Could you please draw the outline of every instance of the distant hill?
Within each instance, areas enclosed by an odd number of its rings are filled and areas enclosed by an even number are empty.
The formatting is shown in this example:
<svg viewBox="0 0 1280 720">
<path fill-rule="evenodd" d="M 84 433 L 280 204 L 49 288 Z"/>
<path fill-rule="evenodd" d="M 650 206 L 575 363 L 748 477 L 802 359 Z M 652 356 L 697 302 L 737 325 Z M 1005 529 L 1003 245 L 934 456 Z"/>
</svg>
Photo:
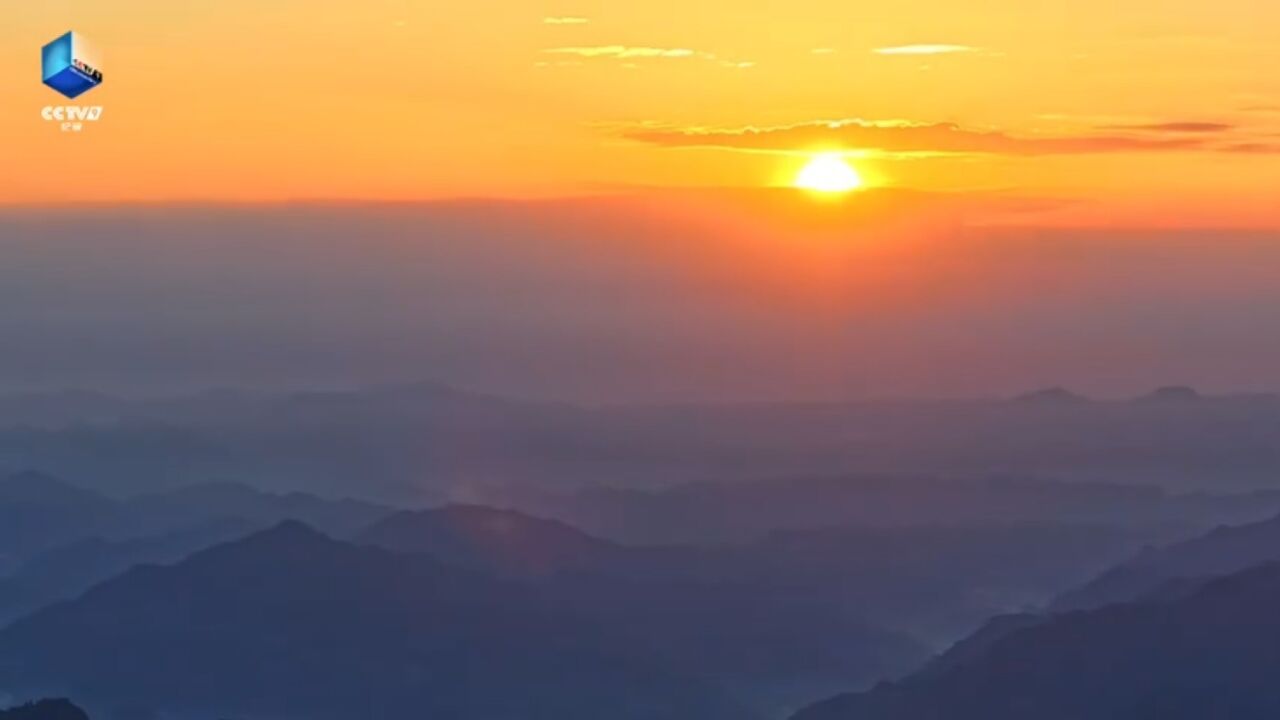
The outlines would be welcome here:
<svg viewBox="0 0 1280 720">
<path fill-rule="evenodd" d="M 229 519 L 196 525 L 189 529 L 139 538 L 108 540 L 96 537 L 82 539 L 38 553 L 25 560 L 10 576 L 0 578 L 0 627 L 17 618 L 57 601 L 74 598 L 94 585 L 111 578 L 138 564 L 175 562 L 198 550 L 239 537 L 261 527 L 256 523 L 238 519 Z"/>
<path fill-rule="evenodd" d="M 618 486 L 649 489 L 716 478 L 895 475 L 971 477 L 996 473 L 1220 491 L 1272 487 L 1280 475 L 1280 397 L 1269 395 L 1211 396 L 1183 387 L 1162 388 L 1139 400 L 1094 400 L 1058 387 L 1016 397 L 961 400 L 874 400 L 825 403 L 745 403 L 591 407 L 499 397 L 429 383 L 337 391 L 265 393 L 230 389 L 159 400 L 129 400 L 89 393 L 0 396 L 0 456 L 9 468 L 35 468 L 118 495 L 171 489 L 177 485 L 235 479 L 278 490 L 296 489 L 417 506 L 455 501 L 501 504 L 483 486 L 568 491 L 605 481 Z"/>
<path fill-rule="evenodd" d="M 626 547 L 603 541 L 556 522 L 477 506 L 393 515 L 357 537 L 363 542 L 432 555 L 450 562 L 532 582 L 550 603 L 628 634 L 627 645 L 649 646 L 673 666 L 685 665 L 766 708 L 786 708 L 820 694 L 902 673 L 928 657 L 928 645 L 941 646 L 968 632 L 990 614 L 1036 606 L 1135 549 L 1138 543 L 1125 532 L 1095 526 L 1040 526 L 843 528 L 774 534 L 753 542 L 719 546 Z M 926 645 L 905 643 L 905 634 Z"/>
<path fill-rule="evenodd" d="M 1205 719 L 1268 720 L 1280 716 L 1280 684 L 1275 683 L 1276 648 L 1280 646 L 1280 623 L 1275 622 L 1276 607 L 1280 606 L 1280 564 L 1269 564 L 1211 581 L 1192 591 L 1153 601 L 1118 605 L 1060 615 L 1008 633 L 949 666 L 922 671 L 899 682 L 883 684 L 868 692 L 841 696 L 817 704 L 794 715 L 795 720 L 1061 720 Z"/>
<path fill-rule="evenodd" d="M 216 525 L 239 525 L 243 530 L 265 528 L 286 519 L 298 519 L 335 535 L 346 536 L 393 512 L 390 508 L 355 500 L 333 500 L 303 493 L 280 494 L 261 491 L 245 485 L 225 483 L 192 486 L 164 492 L 115 499 L 42 473 L 24 472 L 0 477 L 0 576 L 19 571 L 23 564 L 43 555 L 40 564 L 55 557 L 65 560 L 89 547 L 84 543 L 98 543 L 100 549 L 110 548 L 123 561 L 129 550 L 147 548 L 149 540 L 198 532 Z M 148 557 L 144 552 L 136 558 L 139 563 L 168 556 Z M 76 551 L 60 552 L 68 545 L 79 545 Z M 0 607 L 4 602 L 4 591 L 0 588 Z"/>
<path fill-rule="evenodd" d="M 818 544 L 791 552 L 766 542 L 754 547 L 716 548 L 683 547 L 631 548 L 594 538 L 562 523 L 477 506 L 454 506 L 436 510 L 395 514 L 356 537 L 358 541 L 398 550 L 428 554 L 443 561 L 522 581 L 526 588 L 551 605 L 589 625 L 610 627 L 618 645 L 644 649 L 667 666 L 723 687 L 753 706 L 768 710 L 791 708 L 818 693 L 906 671 L 927 656 L 927 649 L 904 634 L 881 628 L 865 614 L 877 604 L 864 598 L 854 603 L 844 587 L 870 581 L 874 573 L 865 570 L 844 578 L 837 567 L 822 568 L 839 549 L 819 549 Z M 837 544 L 848 558 L 876 552 L 856 541 Z"/>
<path fill-rule="evenodd" d="M 972 634 L 958 642 L 934 659 L 921 670 L 920 674 L 937 674 L 972 663 L 980 658 L 996 643 L 1011 634 L 1047 622 L 1050 616 L 1031 613 L 1016 613 L 995 616 L 988 620 Z"/>
<path fill-rule="evenodd" d="M 422 513 L 405 513 L 374 525 L 366 535 L 396 542 L 421 556 L 393 554 L 379 548 L 350 546 L 313 536 L 310 545 L 364 558 L 358 562 L 413 568 L 424 565 L 447 577 L 471 578 L 476 607 L 493 606 L 495 596 L 505 598 L 491 612 L 558 618 L 554 631 L 566 638 L 591 638 L 606 654 L 645 659 L 643 664 L 701 687 L 719 687 L 744 705 L 771 711 L 794 707 L 811 697 L 905 672 L 928 656 L 928 649 L 904 634 L 878 627 L 862 614 L 884 600 L 851 602 L 848 589 L 879 575 L 871 569 L 833 584 L 827 557 L 809 571 L 783 569 L 816 552 L 816 545 L 771 558 L 756 552 L 689 548 L 630 549 L 603 542 L 556 523 L 483 508 L 454 508 Z M 233 546 L 246 548 L 236 557 L 242 562 L 268 563 L 270 548 L 252 555 L 247 548 L 264 545 L 263 534 L 197 555 L 171 568 L 137 568 L 70 603 L 97 613 L 101 594 L 128 581 L 180 573 L 210 554 L 226 554 Z M 301 608 L 308 608 L 310 562 L 278 558 L 274 569 L 284 595 L 297 573 L 302 573 L 295 602 Z M 362 587 L 366 613 L 385 601 L 397 607 L 403 593 L 426 592 L 427 580 L 392 590 L 391 579 Z M 180 613 L 195 590 L 168 587 L 152 591 Z M 66 605 L 53 607 L 13 626 L 15 630 L 42 619 L 58 617 Z M 202 583 L 211 603 L 242 583 L 223 578 L 226 590 L 214 591 Z M 230 633 L 264 632 L 257 626 L 236 627 L 236 618 L 220 618 Z M 192 631 L 167 627 L 155 633 L 154 642 Z M 140 621 L 131 611 L 118 610 L 116 622 L 128 624 Z M 360 577 L 356 570 L 335 569 L 329 580 Z M 311 656 L 321 651 L 302 641 L 295 652 Z M 935 588 L 923 584 L 915 592 L 900 587 L 896 593 L 931 594 Z M 94 687 L 73 686 L 84 697 L 92 699 Z M 509 649 L 497 643 L 489 651 L 500 655 Z M 162 602 L 146 596 L 130 600 L 140 603 Z M 149 642 L 117 636 L 116 642 Z M 375 654 L 379 649 L 370 645 L 361 651 Z"/>
<path fill-rule="evenodd" d="M 1134 402 L 1152 404 L 1175 404 L 1196 403 L 1206 399 L 1195 388 L 1184 386 L 1165 386 L 1157 389 L 1146 395 L 1137 398 Z"/>
<path fill-rule="evenodd" d="M 0 477 L 0 573 L 13 568 L 27 556 L 45 550 L 72 539 L 112 530 L 119 524 L 122 510 L 118 503 L 95 493 L 74 486 L 42 473 L 23 472 Z"/>
<path fill-rule="evenodd" d="M 1043 406 L 1064 405 L 1079 405 L 1092 402 L 1089 398 L 1061 387 L 1054 387 L 1033 391 L 1016 397 L 1014 401 L 1026 405 L 1039 405 Z"/>
<path fill-rule="evenodd" d="M 811 476 L 691 483 L 658 490 L 595 487 L 569 494 L 515 489 L 493 493 L 492 504 L 516 508 L 537 516 L 558 519 L 592 534 L 630 544 L 743 542 L 777 531 L 847 527 L 886 528 L 898 527 L 1057 524 L 1090 524 L 1120 526 L 1146 532 L 1156 542 L 1190 536 L 1218 524 L 1256 521 L 1280 512 L 1280 492 L 1264 491 L 1236 494 L 1176 493 L 1158 487 L 1096 482 L 1065 482 L 1005 475 L 970 477 L 870 474 L 842 476 Z"/>
<path fill-rule="evenodd" d="M 617 646 L 644 647 L 667 667 L 706 683 L 720 685 L 754 707 L 791 708 L 818 695 L 864 685 L 910 669 L 927 658 L 932 649 L 970 630 L 984 617 L 1037 604 L 1132 552 L 1143 536 L 1099 526 L 1044 526 L 841 528 L 769 535 L 753 542 L 719 546 L 627 547 L 591 536 L 561 522 L 473 505 L 381 516 L 374 505 L 370 527 L 353 535 L 356 542 L 428 555 L 455 568 L 521 581 L 522 589 L 577 620 L 610 627 Z M 174 563 L 194 551 L 284 514 L 315 518 L 343 530 L 367 514 L 363 504 L 348 512 L 342 503 L 260 493 L 235 485 L 204 487 L 125 501 L 128 507 L 141 507 L 144 514 L 192 524 L 209 514 L 239 513 L 258 520 L 119 540 L 89 538 L 37 554 L 0 585 L 0 621 L 58 600 L 74 598 L 96 583 L 139 563 Z"/>
<path fill-rule="evenodd" d="M 841 528 L 775 534 L 760 541 L 696 555 L 695 566 L 704 577 L 732 578 L 747 585 L 763 588 L 789 588 L 813 598 L 823 598 L 877 626 L 908 633 L 933 647 L 946 645 L 967 634 L 991 614 L 1014 612 L 1038 606 L 1056 593 L 1083 580 L 1136 547 L 1138 538 L 1124 530 L 1092 525 L 991 525 L 863 529 Z"/>
<path fill-rule="evenodd" d="M 471 505 L 455 505 L 432 510 L 399 512 L 380 521 L 356 535 L 356 542 L 402 551 L 427 553 L 441 560 L 511 576 L 548 576 L 566 572 L 600 569 L 621 562 L 626 549 L 614 543 L 595 538 L 561 522 L 540 519 L 521 513 Z"/>
<path fill-rule="evenodd" d="M 1113 603 L 1134 601 L 1178 581 L 1198 581 L 1235 572 L 1260 564 L 1280 560 L 1280 516 L 1268 520 L 1237 526 L 1221 526 L 1202 536 L 1160 548 L 1148 548 L 1132 559 L 1118 565 L 1082 587 L 1063 594 L 1052 603 L 1050 609 L 1056 612 L 1093 608 Z"/>
<path fill-rule="evenodd" d="M 292 521 L 245 539 L 203 551 L 172 567 L 138 567 L 70 602 L 53 606 L 0 631 L 0 685 L 17 689 L 57 686 L 71 690 L 91 707 L 129 705 L 176 713 L 287 716 L 342 720 L 358 717 L 430 717 L 442 720 L 512 717 L 559 720 L 698 718 L 708 720 L 737 720 L 751 716 L 710 687 L 673 671 L 640 649 L 616 643 L 611 628 L 594 626 L 513 585 L 417 556 L 343 544 Z"/>
<path fill-rule="evenodd" d="M 85 712 L 69 701 L 68 700 L 44 700 L 26 704 L 6 710 L 0 710 L 0 720 L 89 720 Z"/>
<path fill-rule="evenodd" d="M 131 515 L 147 522 L 181 528 L 220 519 L 233 518 L 264 527 L 289 519 L 301 521 L 324 532 L 340 537 L 346 537 L 391 514 L 392 508 L 374 503 L 346 498 L 332 499 L 301 492 L 280 493 L 261 490 L 245 484 L 224 482 L 188 486 L 169 491 L 133 496 L 125 503 Z"/>
<path fill-rule="evenodd" d="M 83 508 L 101 513 L 113 505 L 112 501 L 96 493 L 65 482 L 48 474 L 32 471 L 24 471 L 0 477 L 0 506 Z"/>
</svg>

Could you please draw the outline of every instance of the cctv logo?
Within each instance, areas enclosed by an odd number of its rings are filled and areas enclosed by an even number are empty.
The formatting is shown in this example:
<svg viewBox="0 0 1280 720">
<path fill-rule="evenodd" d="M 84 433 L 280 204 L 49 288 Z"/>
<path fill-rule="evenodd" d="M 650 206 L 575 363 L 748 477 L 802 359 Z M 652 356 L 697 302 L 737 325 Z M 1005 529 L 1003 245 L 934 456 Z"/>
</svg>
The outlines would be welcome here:
<svg viewBox="0 0 1280 720">
<path fill-rule="evenodd" d="M 46 121 L 97 121 L 101 116 L 103 108 L 99 106 L 47 106 L 42 109 L 41 114 Z"/>
<path fill-rule="evenodd" d="M 47 122 L 55 122 L 60 124 L 60 129 L 64 132 L 82 132 L 85 122 L 96 122 L 101 118 L 103 110 L 102 106 L 47 106 L 41 109 L 41 117 Z"/>
<path fill-rule="evenodd" d="M 42 47 L 42 76 L 44 84 L 59 92 L 68 98 L 73 99 L 101 84 L 103 80 L 100 59 L 96 50 L 83 36 L 74 32 L 68 32 Z"/>
<path fill-rule="evenodd" d="M 71 100 L 100 85 L 103 80 L 100 58 L 96 49 L 80 33 L 68 32 L 42 47 L 42 80 L 44 84 Z M 85 122 L 99 121 L 103 110 L 101 106 L 45 106 L 40 113 L 46 122 L 58 122 L 63 132 L 78 132 L 82 130 Z"/>
</svg>

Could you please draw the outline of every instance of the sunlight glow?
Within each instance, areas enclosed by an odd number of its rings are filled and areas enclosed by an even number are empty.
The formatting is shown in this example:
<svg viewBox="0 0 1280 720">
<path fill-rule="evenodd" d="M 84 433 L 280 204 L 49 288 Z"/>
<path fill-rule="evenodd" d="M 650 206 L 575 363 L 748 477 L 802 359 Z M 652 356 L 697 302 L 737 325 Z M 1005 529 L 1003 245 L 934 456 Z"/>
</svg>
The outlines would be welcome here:
<svg viewBox="0 0 1280 720">
<path fill-rule="evenodd" d="M 794 182 L 797 188 L 826 193 L 840 193 L 852 191 L 863 187 L 863 180 L 856 170 L 852 167 L 838 154 L 830 153 L 814 156 L 799 173 Z"/>
</svg>

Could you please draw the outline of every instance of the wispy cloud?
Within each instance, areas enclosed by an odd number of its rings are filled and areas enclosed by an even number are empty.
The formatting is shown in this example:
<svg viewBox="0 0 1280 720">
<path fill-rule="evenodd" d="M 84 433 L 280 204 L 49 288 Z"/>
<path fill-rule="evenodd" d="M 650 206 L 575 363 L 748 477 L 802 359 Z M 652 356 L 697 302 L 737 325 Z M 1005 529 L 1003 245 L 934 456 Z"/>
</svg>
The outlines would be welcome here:
<svg viewBox="0 0 1280 720">
<path fill-rule="evenodd" d="M 599 46 L 561 47 L 546 49 L 542 52 L 553 54 L 571 55 L 587 58 L 681 58 L 692 57 L 698 54 L 694 50 L 685 48 L 638 47 L 617 45 Z"/>
<path fill-rule="evenodd" d="M 918 123 L 895 121 L 840 120 L 775 127 L 752 127 L 732 129 L 687 128 L 683 129 L 641 128 L 624 133 L 630 139 L 667 147 L 706 147 L 749 151 L 794 152 L 819 147 L 827 147 L 895 154 L 979 154 L 1027 156 L 1192 150 L 1214 150 L 1196 135 L 1147 137 L 1128 135 L 1099 135 L 1059 136 L 1015 135 L 999 130 L 967 128 L 954 123 Z"/>
<path fill-rule="evenodd" d="M 1250 142 L 1245 142 L 1227 145 L 1220 148 L 1220 151 L 1228 153 L 1250 155 L 1267 155 L 1280 154 L 1280 144 L 1272 143 Z"/>
<path fill-rule="evenodd" d="M 542 19 L 543 24 L 554 25 L 577 25 L 588 24 L 591 19 L 579 16 L 549 16 Z"/>
<path fill-rule="evenodd" d="M 977 52 L 979 48 L 964 45 L 950 44 L 910 44 L 906 45 L 876 48 L 872 50 L 873 53 L 883 55 L 929 55 L 963 53 Z"/>
<path fill-rule="evenodd" d="M 1180 121 L 1163 122 L 1142 124 L 1115 124 L 1102 126 L 1098 129 L 1114 131 L 1135 131 L 1165 133 L 1218 133 L 1227 132 L 1234 129 L 1234 125 L 1216 122 Z"/>
<path fill-rule="evenodd" d="M 755 66 L 754 61 L 722 58 L 713 53 L 685 48 L 671 48 L 640 46 L 609 45 L 583 46 L 561 47 L 543 49 L 543 53 L 589 59 L 610 59 L 630 61 L 648 59 L 670 59 L 691 58 L 709 62 L 729 69 L 748 69 Z M 635 68 L 634 63 L 624 63 L 624 67 Z"/>
</svg>

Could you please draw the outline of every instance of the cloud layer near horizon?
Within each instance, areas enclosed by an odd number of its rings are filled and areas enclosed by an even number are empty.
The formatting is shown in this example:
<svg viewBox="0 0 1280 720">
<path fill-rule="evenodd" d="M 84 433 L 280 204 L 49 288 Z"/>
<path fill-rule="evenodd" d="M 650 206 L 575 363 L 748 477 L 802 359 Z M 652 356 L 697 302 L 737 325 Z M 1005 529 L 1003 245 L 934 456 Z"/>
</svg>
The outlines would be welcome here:
<svg viewBox="0 0 1280 720">
<path fill-rule="evenodd" d="M 919 194 L 866 195 L 870 207 L 817 208 L 795 194 L 755 194 L 717 204 L 683 196 L 683 204 L 604 199 L 527 203 L 443 203 L 398 207 L 133 208 L 0 212 L 0 335 L 6 339 L 0 372 L 6 386 L 160 390 L 228 385 L 271 387 L 354 385 L 425 378 L 522 395 L 592 401 L 1008 394 L 1040 386 L 1069 385 L 1088 392 L 1127 394 L 1160 384 L 1196 384 L 1208 390 L 1280 388 L 1280 334 L 1268 309 L 1280 305 L 1280 236 L 1255 233 L 1000 230 L 965 227 L 961 211 Z"/>
<path fill-rule="evenodd" d="M 1231 130 L 1232 126 L 1218 123 L 1172 122 L 1107 128 L 1108 134 L 1057 135 L 1018 135 L 998 130 L 968 128 L 955 123 L 876 122 L 861 120 L 811 122 L 785 126 L 720 129 L 641 128 L 625 133 L 629 139 L 666 147 L 699 147 L 757 151 L 795 152 L 821 148 L 876 151 L 886 153 L 983 154 L 1021 156 L 1139 152 L 1201 151 L 1228 151 L 1228 146 L 1216 144 L 1213 137 Z"/>
</svg>

